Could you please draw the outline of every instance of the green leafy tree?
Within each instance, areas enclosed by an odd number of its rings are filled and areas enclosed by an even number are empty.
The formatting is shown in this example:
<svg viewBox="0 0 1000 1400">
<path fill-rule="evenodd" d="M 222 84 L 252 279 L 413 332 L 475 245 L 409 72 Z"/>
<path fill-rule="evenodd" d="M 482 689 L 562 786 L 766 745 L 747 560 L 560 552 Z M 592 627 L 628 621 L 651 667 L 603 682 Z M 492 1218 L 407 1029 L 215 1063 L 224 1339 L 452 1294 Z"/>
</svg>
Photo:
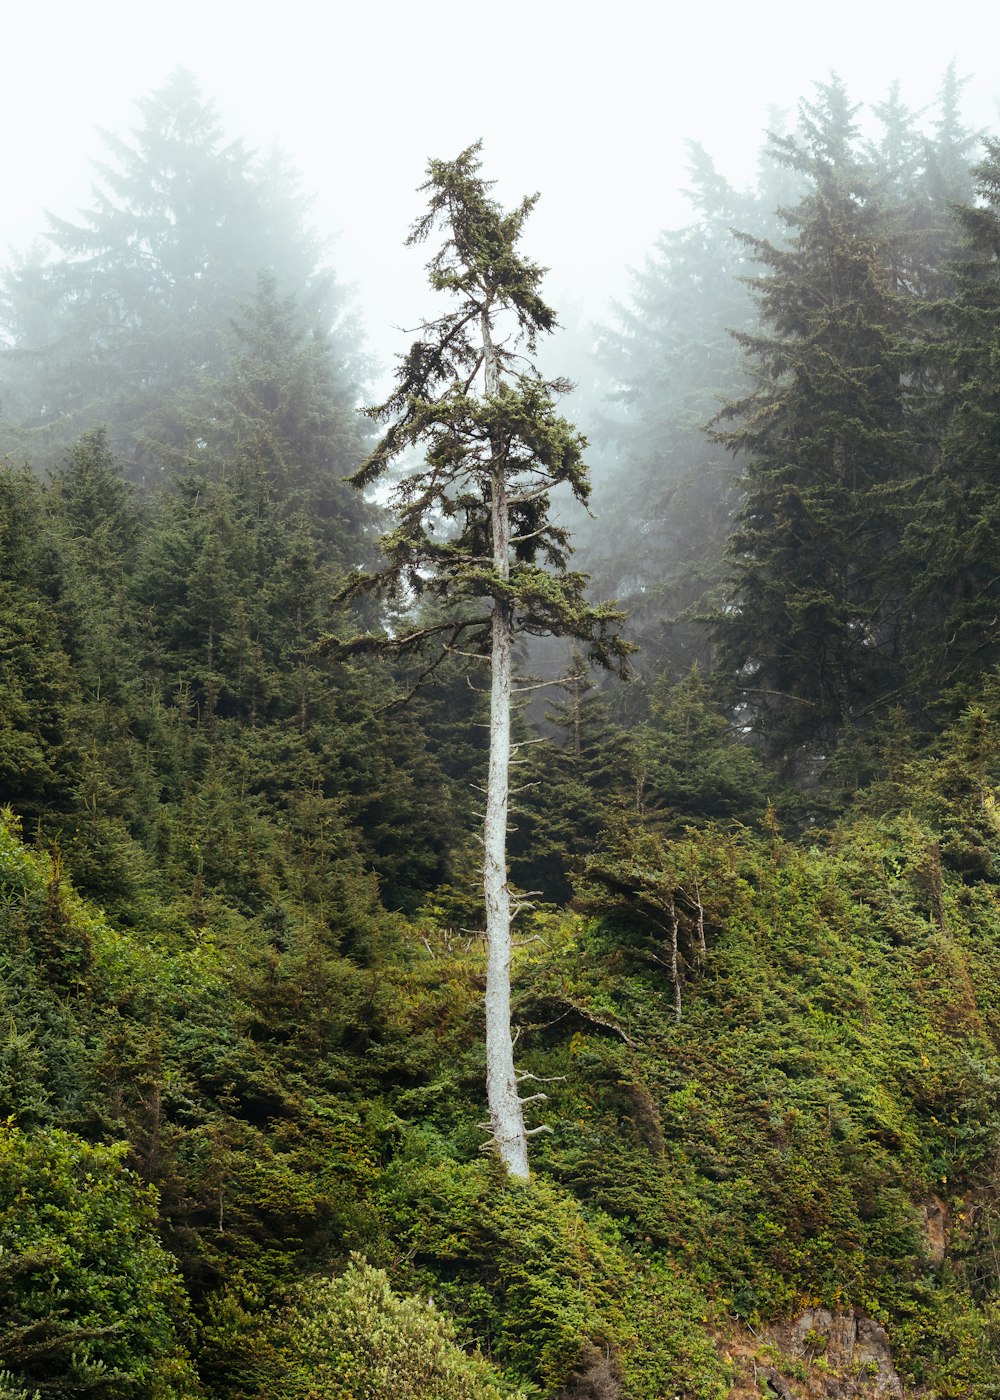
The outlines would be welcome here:
<svg viewBox="0 0 1000 1400">
<path fill-rule="evenodd" d="M 302 1288 L 298 1302 L 282 1320 L 281 1337 L 287 1368 L 274 1393 L 286 1400 L 308 1400 L 320 1394 L 330 1400 L 438 1400 L 519 1400 L 522 1394 L 503 1384 L 498 1372 L 478 1355 L 465 1355 L 456 1343 L 454 1325 L 427 1300 L 393 1294 L 386 1274 L 355 1256 L 341 1278 L 317 1278 Z"/>
<path fill-rule="evenodd" d="M 584 597 L 584 577 L 568 569 L 569 540 L 549 513 L 551 491 L 564 484 L 582 501 L 589 493 L 581 436 L 556 411 L 554 396 L 567 385 L 543 379 L 514 348 L 522 343 L 530 356 L 539 333 L 551 332 L 556 317 L 538 293 L 543 271 L 516 250 L 533 197 L 506 213 L 489 195 L 489 185 L 480 177 L 477 144 L 451 162 L 431 161 L 428 180 L 429 210 L 415 225 L 408 241 L 419 244 L 440 226 L 446 239 L 429 264 L 431 286 L 452 298 L 453 308 L 428 324 L 401 363 L 393 394 L 371 414 L 389 427 L 354 480 L 361 487 L 381 479 L 398 456 L 410 448 L 423 448 L 425 463 L 406 473 L 395 490 L 399 525 L 382 541 L 387 563 L 379 572 L 354 577 L 346 595 L 373 593 L 404 603 L 422 593 L 442 603 L 446 620 L 354 642 L 355 649 L 410 651 L 437 637 L 447 647 L 489 659 L 491 671 L 490 745 L 484 830 L 484 889 L 487 917 L 487 1087 L 495 1148 L 513 1175 L 528 1176 L 527 1140 L 510 1031 L 511 908 L 506 853 L 515 636 L 557 634 L 577 637 L 596 661 L 622 664 L 627 650 L 614 631 L 621 615 L 607 605 L 592 607 Z"/>
</svg>

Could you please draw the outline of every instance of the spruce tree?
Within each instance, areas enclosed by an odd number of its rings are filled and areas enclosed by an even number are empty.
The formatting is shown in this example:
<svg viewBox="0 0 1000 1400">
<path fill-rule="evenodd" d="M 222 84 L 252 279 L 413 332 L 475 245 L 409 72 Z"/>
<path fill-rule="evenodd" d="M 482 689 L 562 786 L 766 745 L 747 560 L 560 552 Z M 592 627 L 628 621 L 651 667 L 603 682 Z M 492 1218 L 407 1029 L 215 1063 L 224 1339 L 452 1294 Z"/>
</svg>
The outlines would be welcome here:
<svg viewBox="0 0 1000 1400">
<path fill-rule="evenodd" d="M 372 414 L 387 430 L 353 481 L 361 488 L 384 478 L 394 460 L 412 448 L 423 449 L 424 462 L 406 471 L 393 492 L 399 525 L 382 540 L 386 563 L 380 571 L 352 577 L 345 596 L 374 592 L 404 605 L 423 594 L 438 602 L 443 620 L 405 624 L 392 635 L 358 638 L 353 648 L 406 653 L 432 642 L 490 662 L 490 744 L 483 833 L 487 948 L 486 1033 L 487 1090 L 494 1147 L 513 1176 L 528 1177 L 527 1133 L 514 1063 L 510 1021 L 511 907 L 506 856 L 515 639 L 520 635 L 568 635 L 580 640 L 594 661 L 623 665 L 627 649 L 616 634 L 620 614 L 608 605 L 590 606 L 584 596 L 585 577 L 568 569 L 568 533 L 551 519 L 550 494 L 561 485 L 585 502 L 589 490 L 581 437 L 556 410 L 555 396 L 568 387 L 564 381 L 544 379 L 517 348 L 533 354 L 538 336 L 554 329 L 555 314 L 538 293 L 544 271 L 517 249 L 536 195 L 507 213 L 490 197 L 475 144 L 453 161 L 430 161 L 426 185 L 430 208 L 411 230 L 409 243 L 422 243 L 440 228 L 445 240 L 428 265 L 431 286 L 451 298 L 452 307 L 425 327 L 400 364 L 393 393 Z"/>
<path fill-rule="evenodd" d="M 1000 400 L 996 370 L 1000 359 L 1000 141 L 988 140 L 985 160 L 975 168 L 977 201 L 958 208 L 957 219 L 966 239 L 964 254 L 954 266 L 957 294 L 932 306 L 929 313 L 932 362 L 940 381 L 933 409 L 933 423 L 941 438 L 933 465 L 923 476 L 904 540 L 904 562 L 912 586 L 916 624 L 911 667 L 915 692 L 928 703 L 951 689 L 951 703 L 966 703 L 974 696 L 978 679 L 1000 660 L 1000 584 L 996 575 L 1000 550 Z"/>
<path fill-rule="evenodd" d="M 871 167 L 859 152 L 853 110 L 839 81 L 833 80 L 802 106 L 799 135 L 774 140 L 774 153 L 808 182 L 801 202 L 782 214 L 790 232 L 786 246 L 746 237 L 762 272 L 754 282 L 765 333 L 740 336 L 755 380 L 753 391 L 724 410 L 737 425 L 719 437 L 746 459 L 745 499 L 730 546 L 730 594 L 716 628 L 722 666 L 730 678 L 744 722 L 801 778 L 832 750 L 846 727 L 864 725 L 875 707 L 900 687 L 907 612 L 892 565 L 902 527 L 901 492 L 919 462 L 906 383 L 913 360 L 906 336 L 906 304 L 893 285 L 893 239 L 873 187 Z"/>
</svg>

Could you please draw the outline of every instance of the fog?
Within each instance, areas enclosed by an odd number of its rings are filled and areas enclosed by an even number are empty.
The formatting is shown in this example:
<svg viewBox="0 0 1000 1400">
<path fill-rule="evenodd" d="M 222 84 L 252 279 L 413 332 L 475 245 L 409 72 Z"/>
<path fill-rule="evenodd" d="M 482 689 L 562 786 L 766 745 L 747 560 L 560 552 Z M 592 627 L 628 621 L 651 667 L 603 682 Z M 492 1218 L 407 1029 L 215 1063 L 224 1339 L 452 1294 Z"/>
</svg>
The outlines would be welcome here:
<svg viewBox="0 0 1000 1400">
<path fill-rule="evenodd" d="M 412 326 L 426 308 L 421 251 L 402 247 L 407 228 L 422 206 L 416 191 L 428 156 L 449 158 L 478 137 L 485 139 L 484 167 L 505 200 L 538 189 L 543 195 L 527 235 L 530 252 L 552 270 L 547 292 L 558 307 L 573 306 L 579 316 L 599 318 L 626 287 L 626 268 L 641 262 L 660 228 L 684 221 L 685 141 L 700 141 L 732 179 L 749 178 L 761 135 L 776 111 L 791 111 L 810 85 L 836 69 L 859 102 L 880 101 L 895 78 L 912 108 L 929 102 L 950 59 L 968 77 L 965 116 L 974 125 L 995 126 L 998 83 L 982 59 L 998 50 L 1000 21 L 971 0 L 957 0 L 941 18 L 898 3 L 807 7 L 785 0 L 762 9 L 729 2 L 695 8 L 687 15 L 636 0 L 591 10 L 559 0 L 474 7 L 448 0 L 431 7 L 376 1 L 360 10 L 334 5 L 322 13 L 299 0 L 281 5 L 181 2 L 161 11 L 105 0 L 87 8 L 65 3 L 22 9 L 6 18 L 5 243 L 23 249 L 45 226 L 43 208 L 65 216 L 88 202 L 93 160 L 102 154 L 96 127 L 124 133 L 136 122 L 134 100 L 161 84 L 176 64 L 190 68 L 219 107 L 229 132 L 261 150 L 277 144 L 289 154 L 314 200 L 315 224 L 333 238 L 330 257 L 343 281 L 353 284 L 370 346 L 383 363 L 406 343 L 397 327 Z"/>
</svg>

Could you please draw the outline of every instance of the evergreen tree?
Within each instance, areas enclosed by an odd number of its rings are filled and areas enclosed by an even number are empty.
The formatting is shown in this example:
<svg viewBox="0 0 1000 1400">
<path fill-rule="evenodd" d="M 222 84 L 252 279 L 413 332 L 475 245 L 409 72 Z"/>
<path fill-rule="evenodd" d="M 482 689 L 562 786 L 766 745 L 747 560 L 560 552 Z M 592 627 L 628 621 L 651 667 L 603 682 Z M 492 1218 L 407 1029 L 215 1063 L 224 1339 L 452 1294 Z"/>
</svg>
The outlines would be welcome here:
<svg viewBox="0 0 1000 1400">
<path fill-rule="evenodd" d="M 511 871 L 522 888 L 541 894 L 547 902 L 565 904 L 573 894 L 573 877 L 583 857 L 592 851 L 608 821 L 631 797 L 631 761 L 634 755 L 630 734 L 611 720 L 607 699 L 588 675 L 584 657 L 577 651 L 572 661 L 572 675 L 561 684 L 567 698 L 554 703 L 544 717 L 553 730 L 550 738 L 527 746 L 522 766 L 518 770 L 518 786 L 525 794 L 515 802 L 515 821 L 511 836 Z"/>
<path fill-rule="evenodd" d="M 203 98 L 190 74 L 178 69 L 163 87 L 139 102 L 142 119 L 129 140 L 105 134 L 108 160 L 98 163 L 94 205 L 77 222 L 50 216 L 48 256 L 36 254 L 16 265 L 4 278 L 0 319 L 7 342 L 0 364 L 0 405 L 8 422 L 6 435 L 40 464 L 51 464 L 78 434 L 104 423 L 133 476 L 152 472 L 155 444 L 179 445 L 179 401 L 195 387 L 218 378 L 231 363 L 229 323 L 253 292 L 258 273 L 270 272 L 282 294 L 294 290 L 308 297 L 310 319 L 329 332 L 340 310 L 340 296 L 329 275 L 317 270 L 320 247 L 304 227 L 303 206 L 286 171 L 257 161 L 239 142 L 227 142 L 213 106 Z"/>
<path fill-rule="evenodd" d="M 632 733 L 632 768 L 635 812 L 650 828 L 675 831 L 688 824 L 710 820 L 745 820 L 763 810 L 765 803 L 762 769 L 758 757 L 748 746 L 737 742 L 732 729 L 697 667 L 684 679 L 672 686 L 665 675 L 657 678 L 650 690 L 649 715 Z"/>
<path fill-rule="evenodd" d="M 927 300 L 950 295 L 954 288 L 952 263 L 961 254 L 961 228 L 955 216 L 955 206 L 969 201 L 972 195 L 971 156 L 979 137 L 963 125 L 960 109 L 961 84 L 952 63 L 943 77 L 930 135 L 921 130 L 921 113 L 912 111 L 901 99 L 898 83 L 893 84 L 885 101 L 872 109 L 881 127 L 880 138 L 866 145 L 866 155 L 872 167 L 872 188 L 892 228 L 889 268 L 892 286 L 902 294 Z M 930 366 L 924 364 L 919 371 L 926 376 Z"/>
<path fill-rule="evenodd" d="M 616 325 L 601 330 L 596 357 L 613 388 L 598 435 L 609 456 L 595 476 L 594 520 L 580 523 L 579 550 L 598 587 L 628 603 L 630 632 L 641 640 L 641 665 L 645 671 L 668 669 L 674 680 L 684 676 L 694 660 L 709 663 L 709 640 L 703 618 L 721 578 L 724 549 L 738 501 L 739 465 L 708 437 L 706 427 L 723 402 L 747 382 L 732 331 L 751 332 L 758 314 L 743 282 L 750 263 L 746 247 L 733 236 L 734 225 L 764 234 L 774 223 L 770 211 L 792 183 L 785 171 L 763 161 L 756 188 L 739 191 L 722 177 L 705 151 L 692 145 L 687 193 L 696 217 L 686 227 L 662 232 L 644 266 L 632 272 L 630 302 L 616 309 Z"/>
<path fill-rule="evenodd" d="M 1000 359 L 1000 141 L 986 142 L 987 157 L 975 170 L 978 203 L 961 206 L 956 215 L 967 240 L 964 256 L 955 266 L 957 295 L 934 305 L 929 312 L 932 364 L 941 386 L 931 419 L 940 440 L 934 463 L 923 477 L 905 537 L 904 562 L 913 590 L 916 625 L 912 662 L 914 691 L 928 704 L 952 688 L 951 704 L 968 702 L 981 676 L 1000 661 L 1000 589 L 996 566 L 1000 551 L 1000 404 L 996 370 Z"/>
<path fill-rule="evenodd" d="M 909 413 L 907 379 L 913 358 L 906 336 L 906 304 L 892 284 L 893 246 L 869 167 L 858 151 L 853 109 L 840 82 L 834 79 L 802 106 L 799 135 L 774 141 L 775 155 L 809 182 L 803 199 L 783 215 L 791 233 L 786 247 L 748 236 L 745 240 L 765 272 L 753 282 L 766 333 L 740 336 L 757 383 L 749 395 L 729 405 L 724 414 L 738 424 L 720 438 L 746 458 L 745 499 L 730 546 L 732 577 L 729 601 L 715 628 L 722 661 L 740 705 L 741 720 L 802 777 L 831 750 L 846 725 L 863 725 L 874 707 L 899 690 L 907 632 L 906 602 L 892 568 L 902 526 L 901 492 L 919 464 L 919 441 Z"/>
<path fill-rule="evenodd" d="M 310 326 L 298 296 L 280 296 L 273 275 L 260 275 L 255 294 L 233 322 L 230 333 L 231 365 L 209 393 L 194 391 L 190 398 L 183 459 L 207 473 L 243 478 L 241 486 L 285 516 L 299 512 L 321 539 L 325 559 L 344 568 L 355 567 L 367 557 L 367 534 L 377 518 L 373 508 L 343 483 L 365 454 L 367 434 L 355 406 L 359 391 L 351 376 L 357 367 L 350 358 L 337 357 L 331 337 Z"/>
<path fill-rule="evenodd" d="M 554 397 L 566 385 L 543 379 L 513 348 L 522 342 L 530 355 L 538 335 L 554 328 L 555 315 L 538 294 L 543 270 L 516 251 L 534 197 L 505 214 L 480 176 L 477 144 L 451 162 L 431 161 L 426 186 L 430 208 L 410 233 L 410 243 L 423 242 L 439 226 L 446 240 L 429 264 L 430 284 L 453 298 L 453 308 L 428 325 L 401 362 L 394 393 L 372 414 L 389 425 L 381 441 L 354 479 L 360 487 L 380 479 L 397 456 L 411 446 L 425 449 L 425 464 L 405 475 L 396 490 L 400 525 L 382 541 L 387 563 L 378 574 L 355 577 L 346 594 L 379 593 L 396 599 L 425 592 L 446 604 L 448 619 L 390 637 L 359 639 L 354 647 L 407 652 L 436 636 L 450 647 L 489 659 L 491 671 L 490 747 L 483 840 L 488 959 L 486 1002 L 487 1087 L 494 1146 L 510 1173 L 528 1177 L 527 1138 L 513 1057 L 510 1017 L 511 908 L 506 855 L 514 640 L 517 635 L 569 634 L 584 642 L 594 659 L 610 665 L 623 660 L 627 650 L 614 633 L 620 615 L 608 606 L 590 607 L 583 598 L 584 577 L 568 571 L 568 533 L 549 518 L 550 492 L 565 483 L 580 501 L 589 493 L 580 437 L 556 411 Z"/>
<path fill-rule="evenodd" d="M 937 95 L 936 112 L 930 137 L 925 140 L 925 178 L 930 200 L 940 214 L 950 213 L 952 205 L 968 203 L 973 193 L 973 169 L 975 154 L 982 138 L 981 133 L 969 129 L 962 117 L 961 95 L 967 79 L 959 78 L 954 59 L 945 70 Z"/>
</svg>

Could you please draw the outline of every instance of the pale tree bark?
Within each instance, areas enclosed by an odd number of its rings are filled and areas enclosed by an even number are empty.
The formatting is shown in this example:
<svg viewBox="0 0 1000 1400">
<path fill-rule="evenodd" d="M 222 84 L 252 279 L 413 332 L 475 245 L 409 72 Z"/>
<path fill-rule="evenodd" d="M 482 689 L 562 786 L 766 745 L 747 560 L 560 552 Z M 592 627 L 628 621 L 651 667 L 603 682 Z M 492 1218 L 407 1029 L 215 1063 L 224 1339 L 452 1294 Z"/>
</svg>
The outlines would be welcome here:
<svg viewBox="0 0 1000 1400">
<path fill-rule="evenodd" d="M 512 904 L 507 868 L 512 699 L 514 642 L 522 625 L 583 641 L 592 658 L 621 671 L 629 647 L 613 629 L 620 616 L 609 604 L 588 605 L 581 575 L 568 570 L 567 534 L 550 516 L 549 491 L 564 483 L 582 503 L 588 494 L 583 438 L 554 409 L 562 381 L 544 379 L 517 347 L 534 354 L 536 334 L 552 331 L 556 317 L 538 293 L 544 270 L 515 251 L 523 222 L 536 203 L 532 196 L 507 214 L 489 196 L 490 184 L 479 177 L 478 142 L 452 162 L 430 161 L 428 169 L 429 210 L 412 228 L 408 244 L 421 243 L 438 227 L 447 237 L 428 267 L 432 285 L 455 303 L 446 315 L 425 323 L 409 354 L 402 357 L 394 391 L 369 414 L 389 426 L 351 481 L 361 489 L 378 481 L 402 453 L 425 446 L 425 463 L 398 483 L 399 528 L 392 533 L 383 569 L 353 572 L 338 597 L 340 603 L 364 595 L 389 598 L 405 612 L 415 605 L 413 577 L 431 573 L 437 598 L 454 600 L 457 611 L 444 622 L 392 636 L 372 634 L 328 642 L 343 656 L 371 650 L 394 656 L 421 652 L 424 642 L 438 636 L 444 650 L 463 654 L 456 644 L 471 627 L 474 658 L 484 660 L 486 616 L 479 609 L 489 608 L 491 680 L 490 748 L 483 836 L 483 884 L 487 931 L 486 1053 L 491 1145 L 514 1179 L 529 1176 L 527 1140 L 548 1127 L 524 1128 L 524 1106 L 545 1100 L 542 1092 L 519 1096 L 518 1083 L 534 1077 L 515 1073 L 511 1021 Z M 452 523 L 448 549 L 433 538 L 443 518 Z M 502 343 L 493 343 L 494 323 L 502 325 Z"/>
<path fill-rule="evenodd" d="M 492 1135 L 498 1154 L 512 1176 L 527 1180 L 529 1173 L 526 1130 L 513 1059 L 510 1008 L 512 934 L 506 848 L 511 747 L 511 714 L 513 618 L 509 601 L 494 599 L 491 622 L 491 672 L 490 745 L 483 838 L 484 858 L 483 873 L 487 944 L 486 1031 L 486 1081 Z M 499 576 L 508 579 L 510 518 L 503 467 L 495 453 L 491 481 L 491 523 L 493 562 Z M 499 373 L 490 333 L 488 309 L 481 314 L 486 393 L 494 396 L 499 390 Z"/>
</svg>

